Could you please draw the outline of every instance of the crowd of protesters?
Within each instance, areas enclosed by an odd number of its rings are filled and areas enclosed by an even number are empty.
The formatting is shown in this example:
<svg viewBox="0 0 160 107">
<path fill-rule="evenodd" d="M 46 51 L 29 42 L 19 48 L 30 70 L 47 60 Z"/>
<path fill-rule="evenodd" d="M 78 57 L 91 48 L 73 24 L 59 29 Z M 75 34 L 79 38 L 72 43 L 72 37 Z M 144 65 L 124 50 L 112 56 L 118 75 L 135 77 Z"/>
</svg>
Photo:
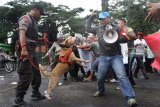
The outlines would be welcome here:
<svg viewBox="0 0 160 107">
<path fill-rule="evenodd" d="M 78 45 L 77 43 L 71 47 L 76 56 L 84 59 L 91 60 L 91 63 L 85 63 L 86 67 L 81 67 L 74 63 L 70 66 L 69 73 L 73 81 L 91 81 L 97 78 L 97 92 L 92 96 L 97 97 L 105 95 L 105 88 L 104 84 L 106 79 L 112 82 L 114 77 L 115 82 L 119 83 L 117 89 L 121 89 L 123 95 L 127 101 L 128 105 L 132 107 L 137 106 L 135 95 L 133 88 L 137 86 L 133 78 L 139 78 L 139 71 L 141 71 L 145 79 L 149 79 L 148 73 L 153 73 L 158 71 L 150 66 L 153 61 L 154 57 L 152 52 L 143 38 L 146 35 L 142 32 L 134 33 L 134 30 L 131 28 L 126 26 L 128 22 L 122 17 L 117 18 L 118 24 L 117 26 L 110 24 L 110 12 L 102 12 L 98 15 L 99 23 L 100 21 L 100 26 L 94 28 L 91 26 L 94 19 L 95 14 L 91 14 L 87 20 L 85 27 L 86 32 L 93 33 L 87 37 L 83 37 L 79 34 L 74 36 L 78 39 Z M 18 63 L 18 70 L 19 80 L 16 89 L 14 104 L 14 107 L 20 107 L 25 105 L 30 106 L 24 101 L 24 97 L 29 86 L 31 85 L 33 90 L 31 97 L 35 99 L 41 100 L 47 98 L 40 93 L 39 88 L 41 84 L 41 76 L 38 67 L 38 63 L 35 52 L 36 44 L 36 40 L 39 38 L 34 35 L 37 35 L 37 24 L 36 20 L 40 19 L 40 16 L 44 14 L 42 6 L 35 5 L 27 15 L 22 16 L 19 20 L 19 38 L 20 48 L 18 51 L 19 60 Z M 63 41 L 66 35 L 62 35 L 56 38 L 59 40 L 54 42 L 51 48 L 48 52 L 44 57 L 50 56 L 51 68 L 52 69 L 54 68 L 58 60 L 59 51 L 62 47 L 58 44 Z M 111 44 L 107 43 L 106 42 L 103 37 L 104 32 L 110 28 L 114 29 L 118 34 L 118 40 Z M 154 17 L 154 11 L 159 12 L 159 3 L 155 4 L 149 3 L 147 4 L 152 7 L 146 19 L 150 21 L 154 18 L 154 21 L 160 20 L 158 12 Z M 78 77 L 81 76 L 80 75 L 79 70 L 83 74 L 82 79 Z M 64 80 L 67 80 L 67 72 L 64 76 Z M 110 74 L 112 76 L 107 76 Z"/>
</svg>

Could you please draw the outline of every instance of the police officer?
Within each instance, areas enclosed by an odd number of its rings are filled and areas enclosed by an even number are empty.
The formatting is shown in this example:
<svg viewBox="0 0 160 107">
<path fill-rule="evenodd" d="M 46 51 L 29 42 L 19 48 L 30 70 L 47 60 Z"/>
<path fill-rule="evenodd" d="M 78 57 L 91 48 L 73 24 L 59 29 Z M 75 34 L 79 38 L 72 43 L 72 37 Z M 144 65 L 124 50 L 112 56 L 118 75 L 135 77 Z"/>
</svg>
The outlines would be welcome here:
<svg viewBox="0 0 160 107">
<path fill-rule="evenodd" d="M 41 75 L 38 67 L 38 63 L 35 52 L 36 45 L 36 41 L 38 40 L 37 26 L 37 22 L 42 14 L 43 16 L 44 14 L 43 9 L 42 7 L 38 5 L 33 5 L 29 13 L 23 16 L 19 19 L 19 35 L 20 49 L 18 53 L 19 57 L 18 66 L 18 70 L 17 70 L 19 78 L 18 83 L 16 88 L 14 104 L 12 105 L 15 107 L 19 107 L 28 105 L 30 105 L 23 101 L 24 97 L 24 96 L 30 85 L 31 84 L 33 90 L 32 93 L 31 97 L 34 99 L 40 100 L 41 99 L 45 99 L 46 97 L 40 94 L 39 89 L 41 82 Z"/>
</svg>

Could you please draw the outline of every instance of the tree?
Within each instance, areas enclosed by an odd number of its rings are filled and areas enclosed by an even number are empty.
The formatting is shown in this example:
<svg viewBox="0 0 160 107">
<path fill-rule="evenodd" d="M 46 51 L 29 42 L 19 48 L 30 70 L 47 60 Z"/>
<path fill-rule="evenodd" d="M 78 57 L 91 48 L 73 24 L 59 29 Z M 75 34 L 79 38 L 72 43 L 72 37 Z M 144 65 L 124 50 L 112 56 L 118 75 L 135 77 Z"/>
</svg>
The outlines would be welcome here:
<svg viewBox="0 0 160 107">
<path fill-rule="evenodd" d="M 44 2 L 43 1 L 37 2 L 32 2 L 35 0 L 14 0 L 16 1 L 8 2 L 6 6 L 0 6 L 0 42 L 3 42 L 7 41 L 8 36 L 7 35 L 8 32 L 13 32 L 12 39 L 12 46 L 14 46 L 15 42 L 16 39 L 17 41 L 17 37 L 18 33 L 16 31 L 18 19 L 23 15 L 27 13 L 30 9 L 30 8 L 33 4 L 37 3 L 43 7 L 45 11 L 46 15 L 44 17 L 43 15 L 41 19 L 39 22 L 39 30 L 41 34 L 40 36 L 43 34 L 41 33 L 47 32 L 48 36 L 50 40 L 52 40 L 56 38 L 57 30 L 61 29 L 64 30 L 61 28 L 68 26 L 71 33 L 72 28 L 76 33 L 75 26 L 77 26 L 78 25 L 82 30 L 82 26 L 84 28 L 84 24 L 83 26 L 82 25 L 80 21 L 83 23 L 83 19 L 81 20 L 77 14 L 85 10 L 81 8 L 76 8 L 71 10 L 68 6 L 60 5 L 56 7 L 50 3 Z M 79 24 L 72 24 L 76 22 L 74 21 L 69 21 L 77 18 Z"/>
<path fill-rule="evenodd" d="M 109 6 L 108 1 L 110 0 L 101 0 L 102 11 L 109 11 Z"/>
<path fill-rule="evenodd" d="M 27 6 L 23 6 L 26 5 L 26 0 L 18 0 L 16 1 L 9 2 L 8 1 L 7 6 L 0 6 L 0 11 L 1 9 L 0 14 L 0 42 L 2 43 L 6 43 L 8 38 L 9 38 L 8 32 L 15 32 L 13 33 L 14 35 L 16 30 L 18 19 L 19 17 L 26 12 L 27 12 L 27 11 L 29 8 L 28 4 Z"/>
<path fill-rule="evenodd" d="M 148 23 L 144 21 L 144 20 L 147 15 L 147 9 L 145 5 L 145 4 L 147 0 L 117 0 L 115 4 L 113 6 L 113 2 L 112 5 L 109 5 L 109 9 L 112 15 L 116 20 L 118 17 L 119 16 L 126 18 L 127 22 L 127 24 L 128 26 L 133 28 L 135 31 L 136 32 L 141 31 L 145 33 L 146 34 L 150 34 L 156 32 L 159 28 L 160 26 L 158 24 L 154 23 Z M 154 2 L 158 2 L 158 0 L 154 0 Z"/>
</svg>

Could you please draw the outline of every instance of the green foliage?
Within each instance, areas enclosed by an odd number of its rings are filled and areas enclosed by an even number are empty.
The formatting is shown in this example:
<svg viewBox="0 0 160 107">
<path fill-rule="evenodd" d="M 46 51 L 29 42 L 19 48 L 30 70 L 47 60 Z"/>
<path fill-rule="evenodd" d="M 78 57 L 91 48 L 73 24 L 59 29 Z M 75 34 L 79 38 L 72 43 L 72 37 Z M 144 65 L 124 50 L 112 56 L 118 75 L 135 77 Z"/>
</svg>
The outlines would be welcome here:
<svg viewBox="0 0 160 107">
<path fill-rule="evenodd" d="M 39 2 L 33 2 L 36 0 L 17 0 L 9 2 L 8 2 L 7 5 L 3 6 L 0 6 L 0 42 L 2 43 L 6 43 L 8 37 L 7 34 L 9 32 L 13 32 L 12 39 L 12 46 L 14 46 L 15 42 L 18 38 L 17 37 L 18 33 L 16 31 L 18 19 L 23 15 L 30 11 L 31 6 L 34 4 L 38 4 L 42 6 L 43 7 L 46 14 L 45 16 L 42 16 L 40 21 L 39 22 L 39 33 L 48 32 L 50 36 L 51 35 L 55 35 L 57 33 L 56 29 L 61 30 L 65 30 L 60 32 L 79 32 L 84 33 L 82 29 L 84 29 L 84 25 L 81 23 L 84 23 L 83 19 L 79 18 L 79 13 L 85 10 L 81 8 L 70 9 L 68 6 L 60 5 L 56 7 L 50 3 L 41 1 Z M 80 29 L 82 30 L 79 30 Z"/>
<path fill-rule="evenodd" d="M 41 5 L 44 8 L 46 15 L 41 17 L 41 19 L 39 22 L 39 27 L 40 33 L 46 32 L 50 32 L 50 34 L 54 34 L 57 33 L 56 29 L 58 28 L 59 31 L 64 33 L 71 32 L 80 33 L 85 36 L 84 27 L 84 26 L 86 18 L 81 18 L 79 17 L 79 13 L 83 12 L 85 10 L 81 8 L 70 9 L 68 6 L 60 5 L 56 7 L 50 3 L 48 3 L 43 1 L 37 2 L 33 2 L 36 0 L 14 0 L 16 1 L 8 2 L 6 6 L 0 6 L 0 40 L 1 44 L 6 42 L 8 37 L 7 34 L 9 32 L 13 32 L 12 39 L 14 43 L 17 38 L 17 33 L 16 31 L 18 19 L 23 15 L 30 11 L 30 6 L 36 3 L 37 3 Z M 159 25 L 155 23 L 148 23 L 144 21 L 145 18 L 147 14 L 147 9 L 144 4 L 145 4 L 147 0 L 136 0 L 140 3 L 138 4 L 134 4 L 134 0 L 116 0 L 115 4 L 109 4 L 109 1 L 113 1 L 111 0 L 101 0 L 102 2 L 102 10 L 105 11 L 110 11 L 112 16 L 116 19 L 118 16 L 122 16 L 126 18 L 128 26 L 132 27 L 136 32 L 138 31 L 142 31 L 147 34 L 153 33 L 159 29 L 160 25 Z M 152 0 L 150 1 L 156 2 L 160 1 L 158 0 Z M 90 12 L 95 12 L 95 11 L 91 9 Z M 100 13 L 97 10 L 96 13 Z M 97 21 L 95 21 L 96 25 Z"/>
<path fill-rule="evenodd" d="M 79 33 L 84 34 L 85 31 L 84 30 L 85 20 L 81 18 L 73 18 L 68 22 L 71 28 L 71 31 L 76 32 L 74 33 Z"/>
<path fill-rule="evenodd" d="M 145 5 L 145 4 L 147 0 L 136 0 L 139 2 L 135 4 L 134 5 L 135 0 L 125 0 L 121 1 L 117 0 L 117 3 L 115 5 L 111 6 L 109 6 L 110 11 L 112 15 L 115 19 L 119 17 L 120 16 L 121 16 L 127 19 L 127 24 L 128 26 L 133 28 L 135 31 L 136 32 L 141 31 L 145 33 L 146 34 L 150 34 L 156 32 L 160 27 L 157 23 L 148 23 L 144 21 L 145 17 L 146 17 L 148 12 L 147 13 L 147 9 Z M 153 2 L 159 2 L 159 0 L 150 0 Z"/>
<path fill-rule="evenodd" d="M 0 42 L 2 43 L 6 43 L 8 38 L 7 34 L 9 33 L 7 32 L 13 32 L 15 31 L 18 20 L 20 17 L 21 16 L 25 13 L 26 13 L 29 8 L 28 6 L 23 6 L 27 4 L 19 4 L 18 0 L 17 2 L 15 2 L 11 1 L 13 2 L 9 2 L 8 1 L 7 6 L 0 6 Z M 13 36 L 15 36 L 14 34 Z"/>
<path fill-rule="evenodd" d="M 108 11 L 109 10 L 109 6 L 108 1 L 110 0 L 101 0 L 102 11 Z"/>
</svg>

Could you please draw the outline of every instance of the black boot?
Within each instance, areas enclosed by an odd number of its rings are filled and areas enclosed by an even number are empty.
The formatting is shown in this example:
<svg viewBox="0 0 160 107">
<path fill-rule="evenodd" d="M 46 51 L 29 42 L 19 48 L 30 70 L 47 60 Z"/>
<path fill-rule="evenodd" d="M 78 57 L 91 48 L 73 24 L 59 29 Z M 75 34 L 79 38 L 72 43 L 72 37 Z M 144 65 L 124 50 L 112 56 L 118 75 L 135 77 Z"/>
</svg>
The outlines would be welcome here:
<svg viewBox="0 0 160 107">
<path fill-rule="evenodd" d="M 34 92 L 36 91 L 32 91 L 32 95 L 31 96 L 33 100 L 42 100 L 46 98 L 47 97 L 43 96 L 39 91 Z"/>
<path fill-rule="evenodd" d="M 28 104 L 22 99 L 24 98 L 19 97 L 15 97 L 17 98 L 15 99 L 12 107 L 34 107 L 30 104 Z"/>
</svg>

